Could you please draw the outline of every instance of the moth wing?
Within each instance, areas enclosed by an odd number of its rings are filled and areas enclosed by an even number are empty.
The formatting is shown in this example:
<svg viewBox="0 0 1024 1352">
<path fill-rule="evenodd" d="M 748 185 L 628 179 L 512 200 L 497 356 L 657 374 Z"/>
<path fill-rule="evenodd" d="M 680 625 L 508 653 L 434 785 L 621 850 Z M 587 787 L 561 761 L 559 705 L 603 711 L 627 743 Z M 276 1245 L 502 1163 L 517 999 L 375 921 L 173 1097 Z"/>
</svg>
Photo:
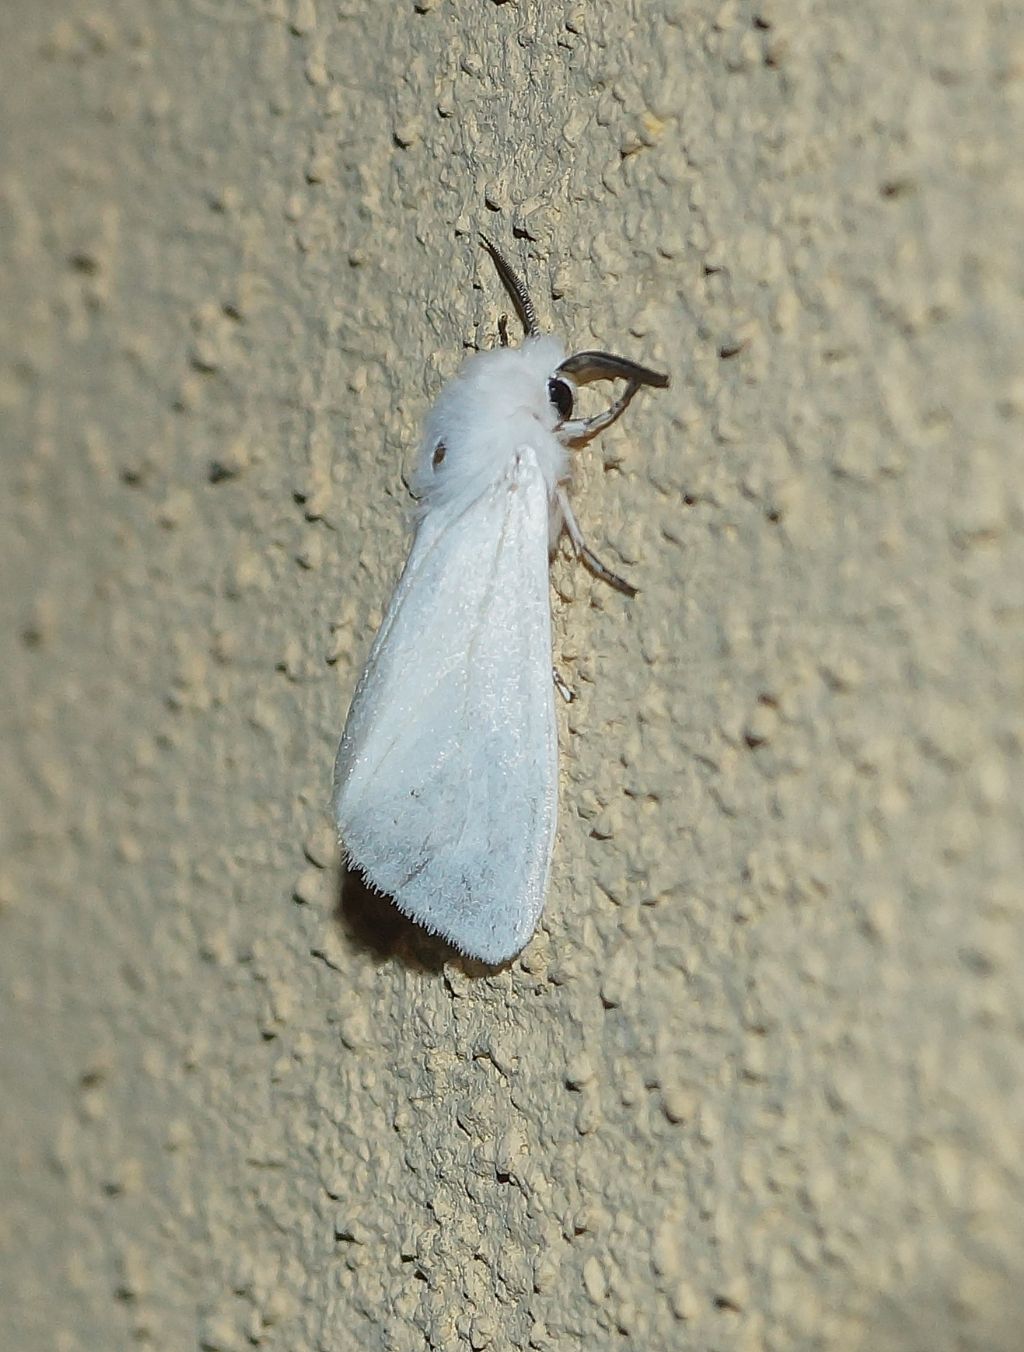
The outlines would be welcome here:
<svg viewBox="0 0 1024 1352">
<path fill-rule="evenodd" d="M 341 839 L 352 862 L 373 886 L 392 896 L 401 910 L 469 955 L 494 964 L 514 956 L 530 937 L 543 907 L 557 812 L 557 747 L 552 678 L 548 554 L 548 497 L 534 452 L 522 447 L 507 475 L 467 505 L 438 505 L 423 518 L 354 697 L 338 753 L 335 770 L 335 811 Z"/>
</svg>

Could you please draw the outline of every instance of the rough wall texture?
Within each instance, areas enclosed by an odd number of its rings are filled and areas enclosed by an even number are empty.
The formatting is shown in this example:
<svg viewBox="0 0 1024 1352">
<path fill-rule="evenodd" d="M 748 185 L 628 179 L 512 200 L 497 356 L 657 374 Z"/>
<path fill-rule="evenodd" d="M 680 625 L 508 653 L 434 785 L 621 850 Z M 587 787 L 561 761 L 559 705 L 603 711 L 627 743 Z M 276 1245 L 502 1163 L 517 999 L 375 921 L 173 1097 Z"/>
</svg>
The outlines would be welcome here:
<svg viewBox="0 0 1024 1352">
<path fill-rule="evenodd" d="M 0 7 L 3 740 L 1 1266 L 7 1345 L 25 1352 L 113 1349 L 758 1349 L 1016 1349 L 1024 1345 L 1024 939 L 1024 592 L 1021 173 L 1024 37 L 1015 8 L 991 2 L 733 0 L 418 0 L 15 0 Z M 579 694 L 562 727 L 562 820 L 546 920 L 521 959 L 497 974 L 471 969 L 341 884 L 326 807 L 334 748 L 358 670 L 405 551 L 404 465 L 425 408 L 468 344 L 491 344 L 504 297 L 472 234 L 483 225 L 526 267 L 542 317 L 574 347 L 603 343 L 672 370 L 673 380 L 580 460 L 574 502 L 594 544 L 643 587 L 629 604 L 559 557 L 552 570 L 558 663 Z"/>
</svg>

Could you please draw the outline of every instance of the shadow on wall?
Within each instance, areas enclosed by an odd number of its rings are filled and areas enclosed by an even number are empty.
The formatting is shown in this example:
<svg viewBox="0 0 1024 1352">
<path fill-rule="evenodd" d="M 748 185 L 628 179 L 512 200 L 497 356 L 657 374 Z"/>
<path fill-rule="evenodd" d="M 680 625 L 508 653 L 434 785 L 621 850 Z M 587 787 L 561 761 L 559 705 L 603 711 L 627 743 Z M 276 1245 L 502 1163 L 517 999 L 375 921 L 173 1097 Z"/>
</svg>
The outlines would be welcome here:
<svg viewBox="0 0 1024 1352">
<path fill-rule="evenodd" d="M 467 959 L 444 940 L 429 933 L 402 913 L 391 898 L 370 887 L 357 871 L 342 868 L 339 875 L 335 918 L 350 944 L 381 962 L 395 959 L 410 967 L 441 975 L 448 963 L 457 963 L 470 977 L 491 974 L 494 969 Z"/>
</svg>

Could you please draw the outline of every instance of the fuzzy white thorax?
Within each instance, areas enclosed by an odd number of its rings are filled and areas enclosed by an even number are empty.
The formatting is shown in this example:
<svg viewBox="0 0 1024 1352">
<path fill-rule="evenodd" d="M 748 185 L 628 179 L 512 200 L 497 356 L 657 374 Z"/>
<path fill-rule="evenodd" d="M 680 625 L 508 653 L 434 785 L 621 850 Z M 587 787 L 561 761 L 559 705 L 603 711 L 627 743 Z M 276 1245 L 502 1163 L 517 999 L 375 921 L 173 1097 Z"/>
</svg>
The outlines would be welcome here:
<svg viewBox="0 0 1024 1352">
<path fill-rule="evenodd" d="M 519 348 L 500 348 L 471 356 L 456 377 L 445 386 L 429 414 L 410 487 L 419 499 L 420 516 L 434 509 L 472 500 L 509 471 L 518 450 L 527 446 L 533 451 L 551 497 L 556 485 L 568 476 L 568 455 L 555 429 L 559 421 L 547 385 L 566 355 L 563 345 L 553 336 L 527 338 Z"/>
</svg>

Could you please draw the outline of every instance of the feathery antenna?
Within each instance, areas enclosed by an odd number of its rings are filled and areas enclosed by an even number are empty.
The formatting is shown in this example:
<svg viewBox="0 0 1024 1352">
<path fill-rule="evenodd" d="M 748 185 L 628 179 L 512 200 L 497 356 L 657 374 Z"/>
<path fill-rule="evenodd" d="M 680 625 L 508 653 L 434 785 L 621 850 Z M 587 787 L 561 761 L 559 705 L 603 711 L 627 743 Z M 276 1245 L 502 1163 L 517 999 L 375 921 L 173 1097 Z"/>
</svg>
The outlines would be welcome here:
<svg viewBox="0 0 1024 1352">
<path fill-rule="evenodd" d="M 481 233 L 480 240 L 492 259 L 501 280 L 513 302 L 527 338 L 538 336 L 539 332 L 534 306 L 525 285 L 516 273 L 505 256 L 489 238 Z"/>
</svg>

